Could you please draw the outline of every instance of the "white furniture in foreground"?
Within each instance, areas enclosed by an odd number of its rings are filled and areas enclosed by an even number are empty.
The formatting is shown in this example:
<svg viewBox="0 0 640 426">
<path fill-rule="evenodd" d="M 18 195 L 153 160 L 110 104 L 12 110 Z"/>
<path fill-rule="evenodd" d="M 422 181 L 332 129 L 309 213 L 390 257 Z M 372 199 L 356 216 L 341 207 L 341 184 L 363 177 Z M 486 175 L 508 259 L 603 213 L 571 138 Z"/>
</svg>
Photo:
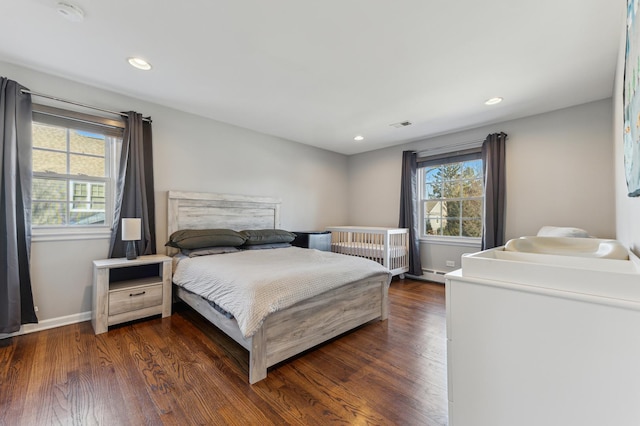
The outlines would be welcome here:
<svg viewBox="0 0 640 426">
<path fill-rule="evenodd" d="M 93 295 L 92 324 L 95 334 L 107 332 L 109 326 L 150 316 L 160 314 L 164 317 L 171 316 L 171 258 L 163 255 L 148 255 L 132 260 L 121 258 L 98 260 L 93 261 Z"/>
<path fill-rule="evenodd" d="M 343 254 L 367 258 L 377 262 L 389 269 L 394 276 L 399 275 L 404 279 L 404 273 L 409 270 L 409 240 L 407 228 L 363 227 L 348 226 L 332 226 L 325 229 L 331 232 L 331 251 Z"/>
<path fill-rule="evenodd" d="M 640 271 L 638 258 L 630 253 L 631 260 L 604 259 L 533 253 L 504 251 L 501 247 L 462 257 L 462 269 L 446 275 L 448 383 L 449 401 L 449 425 L 456 426 L 618 425 L 640 425 Z"/>
</svg>

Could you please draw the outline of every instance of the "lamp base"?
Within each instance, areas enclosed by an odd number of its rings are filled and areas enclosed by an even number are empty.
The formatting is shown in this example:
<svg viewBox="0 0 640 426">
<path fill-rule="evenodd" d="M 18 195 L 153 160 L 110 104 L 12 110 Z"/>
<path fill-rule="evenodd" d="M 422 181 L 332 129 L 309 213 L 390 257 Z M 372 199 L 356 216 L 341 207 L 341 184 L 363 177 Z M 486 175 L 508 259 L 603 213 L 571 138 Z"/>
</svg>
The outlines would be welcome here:
<svg viewBox="0 0 640 426">
<path fill-rule="evenodd" d="M 127 260 L 133 260 L 137 258 L 137 254 L 136 245 L 134 241 L 127 241 L 126 250 L 126 256 Z"/>
</svg>

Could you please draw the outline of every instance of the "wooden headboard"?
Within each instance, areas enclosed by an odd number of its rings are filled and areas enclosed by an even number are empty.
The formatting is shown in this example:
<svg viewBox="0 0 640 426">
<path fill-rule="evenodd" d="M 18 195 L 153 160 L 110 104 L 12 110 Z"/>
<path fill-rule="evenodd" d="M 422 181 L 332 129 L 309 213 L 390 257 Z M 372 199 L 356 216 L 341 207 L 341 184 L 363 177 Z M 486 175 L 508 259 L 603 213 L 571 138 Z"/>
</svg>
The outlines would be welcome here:
<svg viewBox="0 0 640 426">
<path fill-rule="evenodd" d="M 176 231 L 186 229 L 206 229 L 221 228 L 237 230 L 252 229 L 274 229 L 280 227 L 280 206 L 281 202 L 279 198 L 226 194 L 174 191 L 168 191 L 168 213 L 167 218 L 168 230 L 167 237 Z M 177 250 L 167 247 L 167 254 L 173 254 Z"/>
</svg>

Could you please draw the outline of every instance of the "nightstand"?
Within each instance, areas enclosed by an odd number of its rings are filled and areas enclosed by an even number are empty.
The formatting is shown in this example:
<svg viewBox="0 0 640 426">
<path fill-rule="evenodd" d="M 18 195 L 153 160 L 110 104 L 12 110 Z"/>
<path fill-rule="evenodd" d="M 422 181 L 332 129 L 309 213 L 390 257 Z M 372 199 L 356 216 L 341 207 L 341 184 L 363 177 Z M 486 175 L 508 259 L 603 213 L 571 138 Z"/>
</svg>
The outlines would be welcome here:
<svg viewBox="0 0 640 426">
<path fill-rule="evenodd" d="M 316 249 L 322 251 L 331 251 L 331 232 L 327 231 L 292 231 L 297 236 L 291 244 L 298 247 Z"/>
<path fill-rule="evenodd" d="M 93 261 L 93 299 L 92 324 L 95 334 L 107 332 L 109 326 L 150 316 L 160 314 L 164 317 L 171 316 L 171 289 L 172 261 L 170 257 L 163 255 L 148 255 L 132 260 L 121 258 L 98 260 Z"/>
</svg>

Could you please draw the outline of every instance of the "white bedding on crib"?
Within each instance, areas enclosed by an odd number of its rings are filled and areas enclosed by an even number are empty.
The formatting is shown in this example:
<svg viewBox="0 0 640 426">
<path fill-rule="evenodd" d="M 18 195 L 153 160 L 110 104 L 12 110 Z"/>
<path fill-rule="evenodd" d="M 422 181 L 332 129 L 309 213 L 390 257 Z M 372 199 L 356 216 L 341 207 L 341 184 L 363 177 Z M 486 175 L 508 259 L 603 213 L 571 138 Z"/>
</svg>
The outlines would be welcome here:
<svg viewBox="0 0 640 426">
<path fill-rule="evenodd" d="M 384 256 L 384 246 L 381 244 L 363 243 L 355 242 L 332 242 L 332 251 L 353 256 L 363 256 L 369 258 L 378 258 L 382 259 Z M 391 246 L 389 249 L 390 257 L 393 258 L 407 255 L 407 249 L 403 246 Z"/>
<path fill-rule="evenodd" d="M 243 335 L 248 338 L 256 332 L 269 314 L 286 308 L 298 302 L 352 282 L 382 274 L 390 282 L 391 276 L 389 270 L 378 263 L 364 258 L 341 255 L 334 253 L 295 247 L 275 249 L 254 250 L 181 259 L 177 264 L 173 278 L 174 283 L 213 302 L 234 316 Z"/>
</svg>

